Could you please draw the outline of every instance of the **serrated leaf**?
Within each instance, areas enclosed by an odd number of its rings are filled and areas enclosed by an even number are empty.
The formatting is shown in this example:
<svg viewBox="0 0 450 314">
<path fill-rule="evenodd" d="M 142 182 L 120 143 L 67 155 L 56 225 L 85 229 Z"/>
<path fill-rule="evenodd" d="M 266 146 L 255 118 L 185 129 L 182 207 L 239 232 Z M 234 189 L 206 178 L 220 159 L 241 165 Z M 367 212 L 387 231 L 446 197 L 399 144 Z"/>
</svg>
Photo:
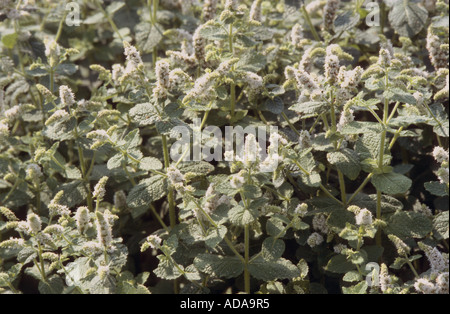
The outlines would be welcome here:
<svg viewBox="0 0 450 314">
<path fill-rule="evenodd" d="M 62 141 L 72 139 L 74 138 L 73 132 L 71 132 L 75 129 L 76 125 L 76 120 L 73 116 L 68 119 L 59 121 L 59 120 L 52 123 L 44 128 L 43 134 L 47 137 L 53 140 L 57 140 Z"/>
<path fill-rule="evenodd" d="M 438 181 L 432 181 L 424 183 L 424 186 L 427 191 L 434 195 L 442 197 L 449 195 L 448 188 L 446 184 Z"/>
<path fill-rule="evenodd" d="M 345 274 L 343 278 L 343 281 L 348 282 L 353 282 L 361 280 L 361 276 L 358 271 L 350 271 Z"/>
<path fill-rule="evenodd" d="M 155 108 L 153 104 L 149 103 L 140 103 L 142 104 L 138 104 L 131 109 L 129 113 L 132 119 L 137 122 L 140 126 L 152 125 L 153 124 L 160 119 Z"/>
<path fill-rule="evenodd" d="M 257 72 L 264 68 L 266 65 L 267 61 L 265 56 L 259 53 L 257 53 L 253 51 L 249 51 L 242 54 L 239 59 L 241 59 L 235 64 L 236 70 L 248 71 L 253 72 Z"/>
<path fill-rule="evenodd" d="M 343 293 L 346 294 L 364 294 L 367 292 L 368 286 L 367 282 L 365 281 L 361 281 L 361 282 L 353 286 L 349 287 L 342 287 Z"/>
<path fill-rule="evenodd" d="M 353 28 L 359 23 L 360 19 L 360 16 L 357 12 L 355 15 L 354 11 L 350 10 L 345 12 L 344 13 L 337 16 L 334 22 L 334 29 L 335 33 L 338 33 L 343 32 L 349 30 Z"/>
<path fill-rule="evenodd" d="M 377 208 L 377 195 L 375 194 L 367 195 L 363 193 L 359 193 L 354 199 L 351 204 L 359 206 L 361 208 L 366 208 L 375 213 Z M 381 207 L 382 213 L 390 213 L 402 210 L 403 206 L 402 202 L 391 196 L 387 195 L 381 195 Z"/>
<path fill-rule="evenodd" d="M 284 109 L 284 104 L 281 98 L 279 97 L 274 97 L 273 99 L 269 98 L 260 106 L 259 105 L 259 110 L 263 111 L 267 111 L 272 113 L 278 115 L 282 113 Z"/>
<path fill-rule="evenodd" d="M 324 269 L 327 271 L 335 273 L 344 274 L 348 272 L 356 269 L 356 266 L 351 263 L 351 262 L 347 260 L 346 256 L 342 255 L 334 255 L 328 262 Z"/>
<path fill-rule="evenodd" d="M 330 163 L 331 164 L 336 166 L 338 170 L 339 170 L 351 180 L 355 180 L 358 176 L 361 170 L 361 167 L 359 162 L 359 158 L 356 152 L 350 149 L 346 148 L 336 152 L 332 152 L 327 154 L 327 158 Z"/>
<path fill-rule="evenodd" d="M 423 7 L 418 5 L 417 1 L 413 1 L 397 0 L 389 12 L 388 18 L 392 26 L 399 35 L 411 38 L 418 34 L 425 26 L 427 21 L 428 15 L 428 11 Z"/>
<path fill-rule="evenodd" d="M 210 228 L 206 237 L 205 238 L 205 244 L 209 247 L 213 249 L 223 240 L 226 235 L 228 230 L 225 226 L 222 225 L 217 228 Z"/>
<path fill-rule="evenodd" d="M 199 31 L 201 36 L 206 39 L 214 41 L 217 40 L 225 40 L 229 37 L 225 29 L 220 25 L 217 25 L 213 24 L 211 25 L 205 25 L 201 27 L 200 31 Z"/>
<path fill-rule="evenodd" d="M 18 34 L 16 33 L 12 33 L 10 34 L 6 34 L 2 36 L 1 40 L 4 46 L 9 49 L 13 49 L 17 42 Z"/>
<path fill-rule="evenodd" d="M 122 153 L 118 153 L 109 159 L 107 163 L 107 167 L 109 170 L 121 167 L 122 163 L 124 160 L 125 159 Z"/>
<path fill-rule="evenodd" d="M 157 277 L 168 280 L 172 280 L 177 278 L 181 276 L 182 274 L 179 269 L 175 266 L 167 256 L 163 255 L 158 255 L 157 257 L 159 260 L 158 266 L 154 271 L 154 273 Z M 180 264 L 179 267 L 183 267 Z"/>
<path fill-rule="evenodd" d="M 414 212 L 403 212 L 398 212 L 391 216 L 388 222 L 387 230 L 386 230 L 388 234 L 393 234 L 402 239 L 411 238 L 422 238 L 428 235 L 433 229 L 433 225 L 430 219 L 424 215 L 420 213 Z"/>
<path fill-rule="evenodd" d="M 87 198 L 87 193 L 86 189 L 82 180 L 76 180 L 71 182 L 63 184 L 58 187 L 58 191 L 63 190 L 64 192 L 60 202 L 70 208 L 75 206 L 83 202 Z"/>
<path fill-rule="evenodd" d="M 158 200 L 164 197 L 167 193 L 168 187 L 167 180 L 164 176 L 160 175 L 156 175 L 152 177 L 143 180 L 137 185 L 132 188 L 127 197 L 127 204 L 132 208 L 149 205 L 153 202 Z"/>
<path fill-rule="evenodd" d="M 161 25 L 157 24 L 153 25 L 147 22 L 142 22 L 137 25 L 135 29 L 136 35 L 136 42 L 137 46 L 142 52 L 147 53 L 152 52 L 154 47 L 155 47 L 159 44 L 163 37 L 162 32 L 163 29 Z"/>
<path fill-rule="evenodd" d="M 300 271 L 293 263 L 286 259 L 280 258 L 275 261 L 266 261 L 263 257 L 259 257 L 254 260 L 248 265 L 248 269 L 251 275 L 252 276 L 257 279 L 267 281 L 271 281 L 281 279 L 291 279 L 300 276 Z"/>
<path fill-rule="evenodd" d="M 318 115 L 326 111 L 329 107 L 328 103 L 324 102 L 321 102 L 314 101 L 310 102 L 306 102 L 300 103 L 295 104 L 288 109 L 304 115 L 313 116 Z"/>
<path fill-rule="evenodd" d="M 215 169 L 213 165 L 207 162 L 203 161 L 200 161 L 196 162 L 180 162 L 178 166 L 178 169 L 183 173 L 188 173 L 195 174 L 199 176 L 203 175 L 207 175 Z"/>
<path fill-rule="evenodd" d="M 390 195 L 403 194 L 408 191 L 412 184 L 412 180 L 405 176 L 394 172 L 389 173 L 376 174 L 372 177 L 371 181 L 374 186 L 381 192 Z"/>
<path fill-rule="evenodd" d="M 106 10 L 111 16 L 116 12 L 120 10 L 121 8 L 125 6 L 125 3 L 120 1 L 113 1 L 106 9 Z"/>
<path fill-rule="evenodd" d="M 342 134 L 348 135 L 361 134 L 365 134 L 370 132 L 374 134 L 377 134 L 382 131 L 382 128 L 379 123 L 374 122 L 356 121 L 351 121 L 343 126 L 342 130 L 339 132 Z M 378 141 L 380 140 L 380 136 L 378 134 Z"/>
<path fill-rule="evenodd" d="M 194 259 L 194 265 L 199 271 L 222 278 L 234 278 L 240 275 L 244 270 L 244 265 L 238 257 L 234 256 L 230 257 L 210 254 L 201 254 Z"/>
<path fill-rule="evenodd" d="M 384 97 L 392 101 L 397 101 L 401 103 L 405 103 L 415 105 L 417 104 L 417 101 L 415 97 L 409 93 L 402 90 L 398 88 L 392 88 L 386 91 L 385 90 L 383 97 Z"/>
<path fill-rule="evenodd" d="M 263 241 L 261 252 L 264 259 L 269 261 L 273 261 L 278 259 L 281 257 L 285 250 L 285 244 L 283 240 L 272 237 L 268 237 Z"/>
<path fill-rule="evenodd" d="M 162 162 L 158 159 L 154 157 L 145 157 L 141 159 L 139 165 L 139 169 L 148 171 L 153 170 L 160 170 L 164 167 L 163 166 Z"/>
<path fill-rule="evenodd" d="M 47 278 L 47 281 L 40 281 L 38 287 L 39 292 L 42 294 L 51 294 L 55 295 L 58 294 L 62 294 L 62 293 L 64 289 L 64 284 L 62 279 L 58 276 L 52 276 L 51 278 Z"/>
<path fill-rule="evenodd" d="M 449 211 L 445 211 L 440 213 L 433 218 L 433 233 L 435 238 L 439 240 L 444 239 L 448 239 L 449 237 Z"/>
<path fill-rule="evenodd" d="M 245 226 L 245 225 L 253 223 L 258 217 L 258 211 L 253 209 L 247 209 L 244 207 L 239 205 L 234 207 L 228 212 L 228 216 L 231 223 L 237 226 Z"/>
</svg>

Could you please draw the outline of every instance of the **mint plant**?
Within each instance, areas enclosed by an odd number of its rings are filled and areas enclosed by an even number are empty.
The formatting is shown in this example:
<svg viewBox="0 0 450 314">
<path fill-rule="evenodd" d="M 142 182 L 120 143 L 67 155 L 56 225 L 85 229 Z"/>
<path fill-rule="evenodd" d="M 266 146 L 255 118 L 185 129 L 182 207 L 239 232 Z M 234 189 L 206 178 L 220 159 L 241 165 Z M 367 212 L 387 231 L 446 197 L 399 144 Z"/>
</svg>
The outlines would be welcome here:
<svg viewBox="0 0 450 314">
<path fill-rule="evenodd" d="M 310 294 L 327 293 L 362 294 L 448 294 L 448 255 L 449 137 L 448 102 L 449 85 L 448 1 L 381 1 L 375 23 L 364 23 L 372 13 L 363 1 L 182 0 L 37 2 L 0 0 L 0 293 L 85 294 L 208 293 Z"/>
</svg>

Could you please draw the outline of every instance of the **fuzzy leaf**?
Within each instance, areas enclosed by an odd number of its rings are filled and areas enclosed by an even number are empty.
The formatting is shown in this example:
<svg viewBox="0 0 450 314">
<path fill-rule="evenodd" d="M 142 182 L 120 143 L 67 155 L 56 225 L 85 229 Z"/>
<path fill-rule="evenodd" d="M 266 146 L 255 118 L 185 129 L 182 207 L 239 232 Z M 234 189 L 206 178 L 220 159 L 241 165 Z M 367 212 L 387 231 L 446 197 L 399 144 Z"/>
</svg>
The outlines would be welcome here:
<svg viewBox="0 0 450 314">
<path fill-rule="evenodd" d="M 222 225 L 217 228 L 212 228 L 208 230 L 208 234 L 205 238 L 205 244 L 209 247 L 213 249 L 223 240 L 226 235 L 228 230 L 225 226 Z"/>
<path fill-rule="evenodd" d="M 262 245 L 262 255 L 265 260 L 272 261 L 276 260 L 281 257 L 285 250 L 285 244 L 283 240 L 271 237 L 267 237 L 264 241 Z"/>
<path fill-rule="evenodd" d="M 142 104 L 138 104 L 131 109 L 129 113 L 133 120 L 139 124 L 141 126 L 151 125 L 153 124 L 160 119 L 155 108 L 153 104 L 149 103 L 140 103 Z"/>
<path fill-rule="evenodd" d="M 438 181 L 432 181 L 424 183 L 424 186 L 427 191 L 434 195 L 442 197 L 446 196 L 449 194 L 448 189 L 445 183 L 442 183 Z"/>
<path fill-rule="evenodd" d="M 356 152 L 350 149 L 346 148 L 339 151 L 330 153 L 327 154 L 327 158 L 330 163 L 335 166 L 345 175 L 351 180 L 355 180 L 358 176 L 361 170 L 361 167 L 359 162 L 359 158 Z"/>
<path fill-rule="evenodd" d="M 417 5 L 418 1 L 411 1 L 397 0 L 389 12 L 389 21 L 395 30 L 399 35 L 411 38 L 419 33 L 425 26 L 427 21 L 428 15 L 428 11 L 424 7 Z"/>
<path fill-rule="evenodd" d="M 325 102 L 310 101 L 312 102 L 307 102 L 299 103 L 295 104 L 288 109 L 291 110 L 301 114 L 306 115 L 309 117 L 318 115 L 326 111 L 329 105 Z"/>
<path fill-rule="evenodd" d="M 346 256 L 342 255 L 335 255 L 330 259 L 325 267 L 325 270 L 331 272 L 335 273 L 344 274 L 355 269 L 356 267 L 351 262 L 347 260 Z"/>
<path fill-rule="evenodd" d="M 409 178 L 403 175 L 393 172 L 390 173 L 376 174 L 372 177 L 371 182 L 380 192 L 385 193 L 390 195 L 403 194 L 407 192 L 411 186 L 412 182 Z"/>
<path fill-rule="evenodd" d="M 435 237 L 439 240 L 444 239 L 448 239 L 449 237 L 449 211 L 445 211 L 440 213 L 433 218 L 433 233 Z"/>
<path fill-rule="evenodd" d="M 127 197 L 127 204 L 132 208 L 136 208 L 142 206 L 148 205 L 155 201 L 159 200 L 167 194 L 168 187 L 166 178 L 160 175 L 156 175 L 150 178 L 142 180 L 139 184 L 133 187 Z"/>
<path fill-rule="evenodd" d="M 163 29 L 161 25 L 155 24 L 153 27 L 151 23 L 145 22 L 141 22 L 143 23 L 138 24 L 135 29 L 136 33 L 136 42 L 137 46 L 142 52 L 147 53 L 152 52 L 154 47 L 156 47 L 163 38 L 162 31 Z"/>
<path fill-rule="evenodd" d="M 228 215 L 231 223 L 238 226 L 244 226 L 253 222 L 257 219 L 258 215 L 258 211 L 253 209 L 247 209 L 242 206 L 239 205 L 234 207 L 229 211 Z"/>
<path fill-rule="evenodd" d="M 159 260 L 158 267 L 154 270 L 154 274 L 160 278 L 168 280 L 172 280 L 177 278 L 181 276 L 182 274 L 179 269 L 175 266 L 167 256 L 163 255 L 158 255 L 157 257 Z"/>
<path fill-rule="evenodd" d="M 393 234 L 402 239 L 411 238 L 423 238 L 432 231 L 433 225 L 430 219 L 424 215 L 420 213 L 414 212 L 398 212 L 391 216 L 388 222 L 387 230 L 386 230 L 388 234 Z"/>
<path fill-rule="evenodd" d="M 164 167 L 163 166 L 162 162 L 158 159 L 154 157 L 145 157 L 140 160 L 139 167 L 142 170 L 150 171 L 151 170 L 160 170 Z"/>
<path fill-rule="evenodd" d="M 291 279 L 300 276 L 300 271 L 293 263 L 286 259 L 280 258 L 275 261 L 266 261 L 263 257 L 259 257 L 254 260 L 248 265 L 248 269 L 251 275 L 255 278 L 260 280 L 269 281 L 280 279 Z"/>
<path fill-rule="evenodd" d="M 201 254 L 194 259 L 194 265 L 198 270 L 207 274 L 214 275 L 221 278 L 234 278 L 240 275 L 244 271 L 244 266 L 242 262 L 238 257 L 234 256 L 230 257 L 210 254 Z"/>
</svg>

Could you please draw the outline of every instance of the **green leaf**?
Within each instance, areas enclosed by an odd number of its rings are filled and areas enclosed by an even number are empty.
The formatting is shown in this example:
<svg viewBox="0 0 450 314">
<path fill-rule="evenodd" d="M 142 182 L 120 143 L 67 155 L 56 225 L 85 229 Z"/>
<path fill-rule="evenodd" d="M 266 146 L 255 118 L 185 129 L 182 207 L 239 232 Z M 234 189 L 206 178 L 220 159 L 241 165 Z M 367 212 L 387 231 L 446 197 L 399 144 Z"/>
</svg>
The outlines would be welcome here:
<svg viewBox="0 0 450 314">
<path fill-rule="evenodd" d="M 368 285 L 366 281 L 362 281 L 357 284 L 353 286 L 349 287 L 342 287 L 343 293 L 344 294 L 366 294 L 368 287 Z"/>
<path fill-rule="evenodd" d="M 3 35 L 1 40 L 4 46 L 9 49 L 13 49 L 16 44 L 18 36 L 18 34 L 16 33 L 10 33 L 12 34 L 7 34 Z"/>
<path fill-rule="evenodd" d="M 58 276 L 54 276 L 50 278 L 49 279 L 48 277 L 46 282 L 42 281 L 39 282 L 38 289 L 41 294 L 50 294 L 54 295 L 58 294 L 62 294 L 62 293 L 64 289 L 64 284 L 62 279 Z"/>
<path fill-rule="evenodd" d="M 361 280 L 361 276 L 358 271 L 350 271 L 346 273 L 343 278 L 343 281 L 348 282 L 353 282 Z"/>
<path fill-rule="evenodd" d="M 64 192 L 60 202 L 70 208 L 75 206 L 83 202 L 87 198 L 87 193 L 84 185 L 84 181 L 80 180 L 75 180 L 68 183 L 61 184 L 58 188 L 58 192 L 62 189 Z"/>
<path fill-rule="evenodd" d="M 263 241 L 261 252 L 264 259 L 269 261 L 273 261 L 278 259 L 281 257 L 285 250 L 285 244 L 283 240 L 272 237 L 268 237 Z"/>
<path fill-rule="evenodd" d="M 258 211 L 253 209 L 247 209 L 240 205 L 236 205 L 238 206 L 233 207 L 228 213 L 229 218 L 231 223 L 237 226 L 244 226 L 253 222 L 258 218 Z"/>
<path fill-rule="evenodd" d="M 101 22 L 105 19 L 104 14 L 101 12 L 99 12 L 95 14 L 91 16 L 90 16 L 83 21 L 83 24 L 97 24 Z"/>
<path fill-rule="evenodd" d="M 355 15 L 354 11 L 350 10 L 345 12 L 344 13 L 337 16 L 334 22 L 334 29 L 335 33 L 340 34 L 338 33 L 343 32 L 349 30 L 353 28 L 358 24 L 361 19 L 359 14 L 357 12 Z"/>
<path fill-rule="evenodd" d="M 386 230 L 388 234 L 393 234 L 402 239 L 411 238 L 422 238 L 428 235 L 433 229 L 433 225 L 430 219 L 424 215 L 420 213 L 414 212 L 403 212 L 398 212 L 391 216 L 388 222 L 387 228 Z"/>
<path fill-rule="evenodd" d="M 284 104 L 281 98 L 279 97 L 274 97 L 273 99 L 269 98 L 261 105 L 259 106 L 259 110 L 263 111 L 267 111 L 272 113 L 278 115 L 282 113 L 284 109 Z"/>
<path fill-rule="evenodd" d="M 367 195 L 363 193 L 359 193 L 354 199 L 350 205 L 356 205 L 362 208 L 366 208 L 375 213 L 377 208 L 377 195 L 375 194 Z M 403 209 L 403 205 L 400 201 L 393 197 L 388 195 L 381 195 L 381 209 L 384 214 L 388 213 L 392 213 Z"/>
<path fill-rule="evenodd" d="M 296 111 L 294 112 L 300 113 L 303 115 L 307 115 L 307 117 L 310 117 L 318 115 L 324 112 L 328 109 L 329 106 L 327 102 L 324 102 L 313 101 L 309 102 L 297 103 L 290 107 L 289 110 Z"/>
<path fill-rule="evenodd" d="M 352 121 L 344 125 L 340 133 L 345 135 L 364 134 L 371 132 L 371 133 L 376 134 L 382 131 L 382 125 L 381 127 L 379 123 L 374 122 L 356 121 Z M 378 141 L 380 140 L 380 136 L 378 134 Z"/>
<path fill-rule="evenodd" d="M 73 132 L 71 132 L 75 129 L 76 125 L 76 119 L 73 117 L 68 118 L 70 119 L 66 119 L 59 121 L 59 120 L 52 123 L 44 128 L 43 134 L 47 137 L 53 140 L 57 140 L 62 141 L 72 139 L 74 138 Z"/>
<path fill-rule="evenodd" d="M 344 274 L 348 272 L 356 269 L 356 266 L 351 263 L 351 262 L 347 260 L 346 256 L 342 255 L 334 255 L 328 262 L 324 269 L 327 271 L 335 273 Z"/>
<path fill-rule="evenodd" d="M 234 256 L 229 257 L 204 253 L 197 256 L 194 260 L 194 266 L 200 271 L 207 274 L 214 275 L 218 277 L 226 279 L 238 277 L 244 270 L 244 265 L 238 257 Z"/>
<path fill-rule="evenodd" d="M 224 239 L 226 235 L 228 230 L 225 226 L 222 225 L 217 228 L 210 228 L 206 237 L 205 238 L 205 244 L 209 247 L 213 249 Z"/>
<path fill-rule="evenodd" d="M 424 183 L 424 186 L 427 191 L 434 195 L 442 197 L 449 195 L 448 188 L 446 184 L 438 181 L 432 181 Z"/>
<path fill-rule="evenodd" d="M 412 180 L 405 176 L 394 172 L 389 173 L 376 174 L 372 177 L 371 181 L 374 186 L 381 192 L 390 195 L 403 194 L 408 191 L 412 184 Z"/>
<path fill-rule="evenodd" d="M 106 11 L 110 14 L 108 15 L 113 16 L 115 12 L 119 11 L 121 8 L 125 6 L 125 3 L 120 1 L 113 1 L 106 9 Z"/>
<path fill-rule="evenodd" d="M 385 90 L 383 97 L 388 99 L 392 101 L 397 101 L 401 103 L 405 103 L 415 105 L 417 104 L 417 101 L 413 95 L 398 88 L 392 88 L 386 91 Z"/>
<path fill-rule="evenodd" d="M 139 169 L 147 171 L 154 170 L 160 170 L 164 167 L 163 166 L 162 162 L 158 159 L 154 157 L 145 157 L 141 159 L 139 165 Z"/>
<path fill-rule="evenodd" d="M 151 23 L 146 22 L 142 22 L 137 25 L 135 29 L 136 35 L 136 42 L 137 46 L 142 53 L 147 53 L 152 52 L 154 47 L 155 47 L 159 44 L 163 37 L 162 32 L 163 29 L 161 25 L 157 24 L 156 23 L 153 27 Z"/>
<path fill-rule="evenodd" d="M 107 167 L 109 170 L 121 167 L 122 163 L 124 160 L 125 159 L 122 153 L 118 153 L 109 159 L 107 163 Z"/>
<path fill-rule="evenodd" d="M 200 31 L 199 31 L 201 36 L 206 39 L 214 41 L 219 40 L 219 41 L 228 39 L 228 35 L 225 29 L 220 25 L 217 25 L 213 24 L 211 25 L 205 25 L 201 27 Z"/>
<path fill-rule="evenodd" d="M 206 175 L 215 170 L 214 166 L 211 164 L 207 162 L 203 161 L 200 161 L 196 162 L 180 162 L 178 166 L 178 169 L 184 174 L 190 172 L 188 173 L 194 174 L 198 176 L 201 176 Z"/>
<path fill-rule="evenodd" d="M 171 262 L 171 259 L 166 256 L 161 254 L 156 257 L 159 259 L 158 267 L 154 270 L 154 273 L 157 277 L 168 280 L 172 280 L 177 278 L 181 276 L 182 274 L 178 268 Z M 181 265 L 178 267 L 182 267 Z"/>
<path fill-rule="evenodd" d="M 255 72 L 255 73 L 259 71 L 265 67 L 267 62 L 266 57 L 263 55 L 254 51 L 249 51 L 242 54 L 239 59 L 241 59 L 235 64 L 236 70 Z"/>
<path fill-rule="evenodd" d="M 254 260 L 248 265 L 248 269 L 250 273 L 254 278 L 265 281 L 271 281 L 281 279 L 290 279 L 295 278 L 300 276 L 300 271 L 293 263 L 286 259 L 280 258 L 275 261 L 268 261 L 262 257 L 259 257 Z"/>
<path fill-rule="evenodd" d="M 147 206 L 153 202 L 158 200 L 164 197 L 167 193 L 168 187 L 167 180 L 164 176 L 160 175 L 156 175 L 150 178 L 142 180 L 139 184 L 133 187 L 127 197 L 127 204 L 132 208 L 136 208 L 142 206 Z"/>
<path fill-rule="evenodd" d="M 445 211 L 440 213 L 433 218 L 433 234 L 436 239 L 440 240 L 445 239 L 445 240 L 449 238 L 449 211 Z"/>
<path fill-rule="evenodd" d="M 346 148 L 339 151 L 330 153 L 327 154 L 327 158 L 329 162 L 333 165 L 351 180 L 355 180 L 358 176 L 361 170 L 361 167 L 359 162 L 359 158 L 356 152 L 350 149 Z"/>
<path fill-rule="evenodd" d="M 428 12 L 423 6 L 419 6 L 417 1 L 413 1 L 397 0 L 389 12 L 388 19 L 394 29 L 399 35 L 411 38 L 418 34 L 425 26 L 427 21 L 428 16 Z"/>
<path fill-rule="evenodd" d="M 138 104 L 131 109 L 129 113 L 132 119 L 136 122 L 141 126 L 151 125 L 153 124 L 160 119 L 155 108 L 153 104 L 149 103 L 140 103 L 142 104 Z"/>
<path fill-rule="evenodd" d="M 274 216 L 267 220 L 266 225 L 266 230 L 268 235 L 275 237 L 283 237 L 285 234 L 285 225 L 284 221 L 280 219 L 280 216 Z"/>
</svg>

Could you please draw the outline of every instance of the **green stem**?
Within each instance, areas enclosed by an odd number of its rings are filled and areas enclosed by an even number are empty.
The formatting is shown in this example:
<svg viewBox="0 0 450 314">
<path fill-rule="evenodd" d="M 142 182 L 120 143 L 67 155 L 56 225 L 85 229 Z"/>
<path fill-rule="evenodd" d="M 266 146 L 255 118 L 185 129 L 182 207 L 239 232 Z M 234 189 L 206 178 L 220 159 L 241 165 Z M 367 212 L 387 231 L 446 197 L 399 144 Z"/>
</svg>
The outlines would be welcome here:
<svg viewBox="0 0 450 314">
<path fill-rule="evenodd" d="M 158 221 L 164 229 L 168 232 L 171 230 L 168 227 L 161 218 L 157 212 L 155 208 L 152 204 L 150 204 L 150 208 L 153 214 Z"/>
<path fill-rule="evenodd" d="M 381 209 L 382 211 L 381 204 L 381 197 L 382 195 L 380 191 L 378 189 L 377 191 L 377 198 L 376 215 L 376 219 L 381 219 Z M 382 246 L 381 231 L 379 230 L 377 230 L 376 237 L 376 244 L 379 248 L 380 247 Z"/>
<path fill-rule="evenodd" d="M 176 225 L 176 217 L 175 208 L 174 195 L 174 191 L 172 187 L 170 187 L 169 190 L 168 195 L 169 211 L 170 227 L 173 229 Z M 164 161 L 165 169 L 169 168 L 170 164 L 169 153 L 167 139 L 166 135 L 162 135 L 163 152 L 164 156 Z"/>
<path fill-rule="evenodd" d="M 346 194 L 345 182 L 344 177 L 341 171 L 339 169 L 338 172 L 339 182 L 341 193 L 341 199 L 343 203 L 344 207 L 348 206 L 347 205 Z"/>
<path fill-rule="evenodd" d="M 290 121 L 286 114 L 283 111 L 281 114 L 284 119 L 288 124 L 291 129 L 291 130 L 295 132 L 297 136 L 298 136 L 302 135 L 300 133 Z"/>
<path fill-rule="evenodd" d="M 244 243 L 245 247 L 244 260 L 245 260 L 244 265 L 244 282 L 245 292 L 250 295 L 250 274 L 248 269 L 249 263 L 249 226 L 247 223 L 244 228 Z"/>
<path fill-rule="evenodd" d="M 321 40 L 314 26 L 306 9 L 305 10 L 305 6 L 302 6 L 301 9 L 301 11 L 312 33 L 315 40 L 320 42 Z"/>
<path fill-rule="evenodd" d="M 373 173 L 370 173 L 363 182 L 358 188 L 352 195 L 348 201 L 347 203 L 350 204 L 353 199 L 358 195 L 370 180 L 373 175 Z"/>
</svg>

